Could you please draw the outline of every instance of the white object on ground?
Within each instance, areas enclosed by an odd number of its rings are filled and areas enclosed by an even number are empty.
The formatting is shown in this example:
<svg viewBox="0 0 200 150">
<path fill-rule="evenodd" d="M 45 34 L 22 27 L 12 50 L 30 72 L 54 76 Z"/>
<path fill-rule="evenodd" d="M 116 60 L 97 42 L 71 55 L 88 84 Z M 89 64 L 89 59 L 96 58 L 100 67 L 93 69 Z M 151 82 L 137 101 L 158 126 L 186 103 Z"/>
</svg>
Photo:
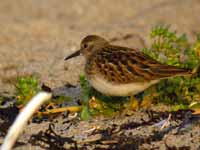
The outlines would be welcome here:
<svg viewBox="0 0 200 150">
<path fill-rule="evenodd" d="M 49 100 L 52 96 L 52 94 L 50 93 L 44 92 L 40 92 L 35 96 L 30 100 L 30 101 L 25 107 L 22 111 L 16 118 L 13 124 L 9 129 L 7 134 L 1 147 L 1 150 L 11 150 L 20 134 L 23 130 L 28 121 L 32 116 L 39 108 L 45 101 Z"/>
</svg>

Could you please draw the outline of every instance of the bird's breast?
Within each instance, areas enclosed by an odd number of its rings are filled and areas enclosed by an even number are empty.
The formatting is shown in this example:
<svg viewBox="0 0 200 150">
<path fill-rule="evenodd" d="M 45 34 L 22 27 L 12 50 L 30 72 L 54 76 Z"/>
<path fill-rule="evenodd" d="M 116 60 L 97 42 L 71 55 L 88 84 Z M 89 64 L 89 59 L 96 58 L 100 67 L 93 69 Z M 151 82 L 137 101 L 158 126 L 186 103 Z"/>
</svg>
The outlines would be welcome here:
<svg viewBox="0 0 200 150">
<path fill-rule="evenodd" d="M 140 82 L 124 83 L 125 84 L 121 83 L 119 84 L 113 83 L 97 75 L 93 75 L 95 76 L 91 76 L 88 80 L 92 87 L 103 94 L 111 96 L 128 96 L 137 94 L 141 92 L 150 86 L 158 82 L 158 80 L 154 80 L 147 82 Z"/>
</svg>

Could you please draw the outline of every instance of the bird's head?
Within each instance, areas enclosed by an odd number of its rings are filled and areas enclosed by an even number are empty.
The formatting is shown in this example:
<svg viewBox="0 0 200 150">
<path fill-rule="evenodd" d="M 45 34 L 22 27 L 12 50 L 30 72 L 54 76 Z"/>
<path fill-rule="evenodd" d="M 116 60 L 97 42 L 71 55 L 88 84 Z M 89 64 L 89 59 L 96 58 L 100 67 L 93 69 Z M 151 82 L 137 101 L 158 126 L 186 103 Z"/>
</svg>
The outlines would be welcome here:
<svg viewBox="0 0 200 150">
<path fill-rule="evenodd" d="M 82 40 L 80 45 L 80 49 L 73 53 L 64 59 L 67 60 L 77 56 L 81 55 L 81 54 L 85 56 L 86 57 L 90 56 L 93 52 L 99 49 L 101 49 L 101 47 L 103 47 L 109 44 L 110 43 L 103 38 L 99 36 L 95 35 L 89 35 L 87 36 Z"/>
</svg>

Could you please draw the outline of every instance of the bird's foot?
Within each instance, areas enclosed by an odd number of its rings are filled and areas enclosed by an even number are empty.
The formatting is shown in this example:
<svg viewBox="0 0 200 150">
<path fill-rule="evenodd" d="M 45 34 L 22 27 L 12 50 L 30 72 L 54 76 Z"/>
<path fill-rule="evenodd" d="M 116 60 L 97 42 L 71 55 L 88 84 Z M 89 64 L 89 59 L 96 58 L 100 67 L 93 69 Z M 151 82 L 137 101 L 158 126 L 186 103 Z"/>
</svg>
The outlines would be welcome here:
<svg viewBox="0 0 200 150">
<path fill-rule="evenodd" d="M 137 110 L 139 107 L 139 101 L 133 96 L 131 96 L 130 99 L 129 108 L 132 110 Z"/>
</svg>

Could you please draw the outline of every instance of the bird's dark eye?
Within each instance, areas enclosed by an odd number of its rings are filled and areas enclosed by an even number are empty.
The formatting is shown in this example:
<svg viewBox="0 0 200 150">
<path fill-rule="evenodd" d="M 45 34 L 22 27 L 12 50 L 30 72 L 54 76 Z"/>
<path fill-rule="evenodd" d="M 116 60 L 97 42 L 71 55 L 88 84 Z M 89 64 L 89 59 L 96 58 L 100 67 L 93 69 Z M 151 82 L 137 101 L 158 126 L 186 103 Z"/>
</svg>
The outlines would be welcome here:
<svg viewBox="0 0 200 150">
<path fill-rule="evenodd" d="M 87 48 L 88 46 L 88 44 L 84 44 L 83 47 L 83 48 Z"/>
</svg>

